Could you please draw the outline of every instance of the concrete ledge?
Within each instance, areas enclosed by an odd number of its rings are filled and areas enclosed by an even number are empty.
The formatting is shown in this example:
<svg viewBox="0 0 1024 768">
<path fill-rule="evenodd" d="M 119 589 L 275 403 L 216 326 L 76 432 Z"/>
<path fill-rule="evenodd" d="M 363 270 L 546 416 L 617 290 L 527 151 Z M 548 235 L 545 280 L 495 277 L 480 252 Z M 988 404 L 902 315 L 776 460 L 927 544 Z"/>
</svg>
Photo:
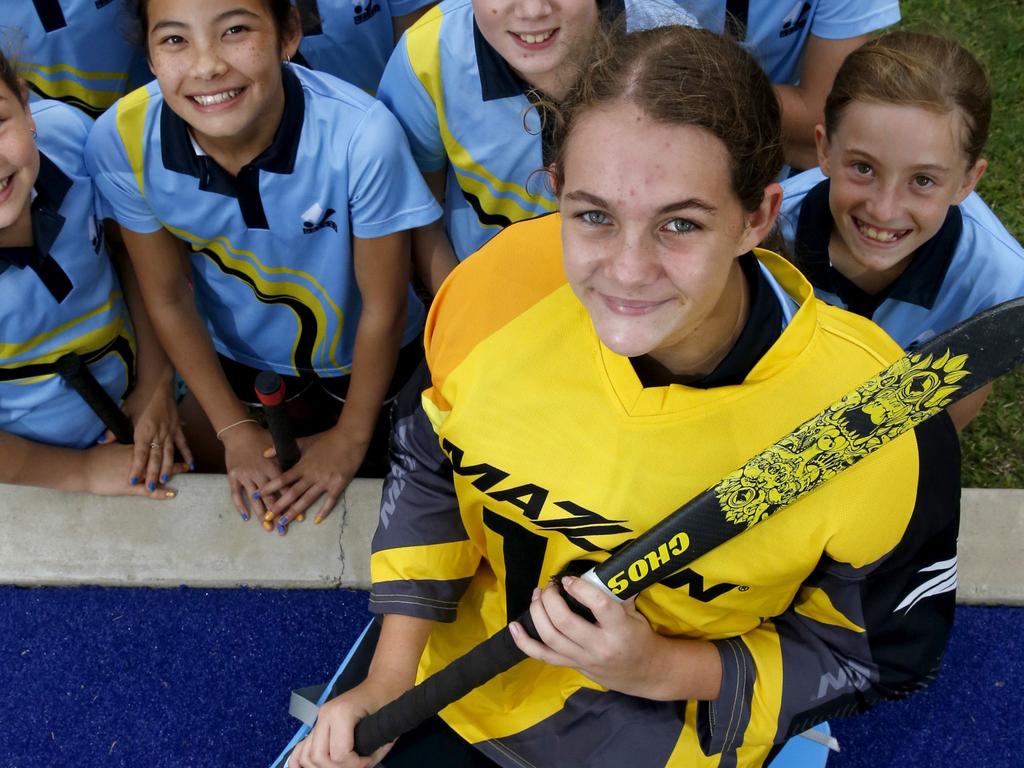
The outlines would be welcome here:
<svg viewBox="0 0 1024 768">
<path fill-rule="evenodd" d="M 292 525 L 286 537 L 264 530 L 256 519 L 243 522 L 231 504 L 223 475 L 182 475 L 172 481 L 179 497 L 166 501 L 121 497 L 103 497 L 0 484 L 0 583 L 27 585 L 59 585 L 160 586 L 235 587 L 241 585 L 282 588 L 368 587 L 369 581 L 369 542 L 376 525 L 381 481 L 357 480 L 333 512 L 318 526 L 310 520 Z"/>
<path fill-rule="evenodd" d="M 369 543 L 376 526 L 381 489 L 381 481 L 355 480 L 334 513 L 316 527 L 310 520 L 293 526 L 286 537 L 264 531 L 256 521 L 242 522 L 231 506 L 223 475 L 185 475 L 174 479 L 179 498 L 166 502 L 72 494 L 0 484 L 0 582 L 27 586 L 91 584 L 115 586 L 162 586 L 310 588 L 344 587 L 366 589 L 369 585 Z M 1024 605 L 1024 490 L 964 490 L 960 544 L 959 599 L 965 603 Z"/>
</svg>

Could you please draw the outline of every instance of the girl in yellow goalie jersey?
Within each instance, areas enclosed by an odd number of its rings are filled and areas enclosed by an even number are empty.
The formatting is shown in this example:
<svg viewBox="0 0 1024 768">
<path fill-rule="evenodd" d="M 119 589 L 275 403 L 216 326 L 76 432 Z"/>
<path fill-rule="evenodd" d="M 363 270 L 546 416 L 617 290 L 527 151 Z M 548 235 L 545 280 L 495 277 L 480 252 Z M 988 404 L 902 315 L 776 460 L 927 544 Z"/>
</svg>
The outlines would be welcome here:
<svg viewBox="0 0 1024 768">
<path fill-rule="evenodd" d="M 782 196 L 775 178 L 782 164 L 778 106 L 767 78 L 737 45 L 705 31 L 677 27 L 642 32 L 599 43 L 561 109 L 552 174 L 561 212 L 511 226 L 453 272 L 436 297 L 425 330 L 429 380 L 396 417 L 395 456 L 373 545 L 371 610 L 383 616 L 380 638 L 365 681 L 321 707 L 316 727 L 289 757 L 292 768 L 344 766 L 462 765 L 431 741 L 439 731 L 454 735 L 447 743 L 500 766 L 762 766 L 774 763 L 787 740 L 814 724 L 919 690 L 938 670 L 953 616 L 959 498 L 957 437 L 945 413 L 901 437 L 769 519 L 720 546 L 624 604 L 579 579 L 566 578 L 563 587 L 597 617 L 593 625 L 571 612 L 549 579 L 575 560 L 600 561 L 899 356 L 899 347 L 869 321 L 817 301 L 807 280 L 777 255 L 756 248 L 774 224 Z M 439 718 L 366 759 L 351 753 L 353 723 L 469 650 L 529 608 L 541 641 L 512 624 L 517 645 L 531 657 L 444 709 Z"/>
</svg>

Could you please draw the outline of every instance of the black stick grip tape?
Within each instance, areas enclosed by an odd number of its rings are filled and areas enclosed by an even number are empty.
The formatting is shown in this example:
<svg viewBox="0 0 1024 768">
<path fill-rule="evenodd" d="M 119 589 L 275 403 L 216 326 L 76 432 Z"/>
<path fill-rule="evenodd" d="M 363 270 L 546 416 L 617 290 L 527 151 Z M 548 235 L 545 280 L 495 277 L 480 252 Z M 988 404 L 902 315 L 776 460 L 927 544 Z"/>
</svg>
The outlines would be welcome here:
<svg viewBox="0 0 1024 768">
<path fill-rule="evenodd" d="M 83 399 L 114 435 L 118 443 L 129 444 L 134 443 L 134 429 L 129 419 L 110 396 L 97 381 L 78 353 L 68 352 L 56 361 L 56 371 Z"/>
<path fill-rule="evenodd" d="M 354 735 L 355 751 L 362 756 L 368 756 L 380 747 L 392 741 L 495 676 L 511 668 L 526 657 L 515 644 L 507 626 L 459 659 L 407 691 L 398 698 L 357 723 Z M 527 612 L 518 620 L 525 625 L 529 621 L 527 631 L 532 635 L 536 634 Z"/>
<path fill-rule="evenodd" d="M 255 384 L 256 394 L 265 411 L 268 426 L 274 445 L 278 462 L 284 472 L 299 462 L 300 453 L 288 415 L 285 408 L 285 386 L 280 376 L 273 371 L 265 370 L 256 377 Z"/>
</svg>

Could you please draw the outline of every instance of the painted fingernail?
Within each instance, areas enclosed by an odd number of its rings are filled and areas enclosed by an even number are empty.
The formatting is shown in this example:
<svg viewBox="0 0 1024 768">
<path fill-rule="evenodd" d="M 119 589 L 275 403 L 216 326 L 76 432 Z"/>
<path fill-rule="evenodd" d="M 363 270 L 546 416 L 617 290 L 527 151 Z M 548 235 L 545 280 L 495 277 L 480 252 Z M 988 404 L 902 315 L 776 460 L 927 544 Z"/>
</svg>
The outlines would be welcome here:
<svg viewBox="0 0 1024 768">
<path fill-rule="evenodd" d="M 147 485 L 148 490 L 152 492 L 153 491 L 155 491 L 156 487 L 156 483 L 151 481 Z"/>
<path fill-rule="evenodd" d="M 160 476 L 160 481 L 161 483 L 165 483 L 169 481 L 169 476 L 166 472 Z"/>
<path fill-rule="evenodd" d="M 131 475 L 130 478 L 130 484 L 133 485 L 137 485 L 139 481 L 139 478 L 135 475 Z"/>
<path fill-rule="evenodd" d="M 296 516 L 295 521 L 298 522 L 302 522 L 306 519 L 304 513 L 300 513 Z"/>
<path fill-rule="evenodd" d="M 264 515 L 264 519 L 265 521 L 269 521 L 273 519 L 275 515 L 273 511 L 267 511 Z"/>
<path fill-rule="evenodd" d="M 273 530 L 274 527 L 272 522 L 266 520 L 264 521 L 263 521 L 262 525 L 265 530 L 269 531 Z"/>
<path fill-rule="evenodd" d="M 176 496 L 176 492 L 172 491 L 165 491 L 165 498 L 173 498 Z"/>
<path fill-rule="evenodd" d="M 250 518 L 250 514 L 246 511 L 242 512 L 240 512 L 240 515 L 243 520 L 244 521 L 248 521 Z"/>
<path fill-rule="evenodd" d="M 194 461 L 190 461 L 188 465 L 189 470 L 191 471 L 195 471 L 195 465 Z"/>
<path fill-rule="evenodd" d="M 287 531 L 287 523 L 278 523 L 276 531 L 281 535 L 284 535 Z"/>
<path fill-rule="evenodd" d="M 322 522 L 323 518 L 319 515 L 317 515 L 314 520 L 314 525 L 318 525 Z"/>
<path fill-rule="evenodd" d="M 260 491 L 256 491 L 252 493 L 252 499 L 257 500 L 261 499 L 261 495 Z"/>
</svg>

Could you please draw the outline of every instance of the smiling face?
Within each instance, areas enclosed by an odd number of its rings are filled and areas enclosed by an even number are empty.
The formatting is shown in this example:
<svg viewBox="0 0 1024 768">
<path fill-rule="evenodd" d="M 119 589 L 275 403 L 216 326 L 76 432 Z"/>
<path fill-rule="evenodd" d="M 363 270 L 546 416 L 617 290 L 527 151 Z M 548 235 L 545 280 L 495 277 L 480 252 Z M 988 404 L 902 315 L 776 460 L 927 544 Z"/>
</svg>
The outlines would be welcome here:
<svg viewBox="0 0 1024 768">
<path fill-rule="evenodd" d="M 759 210 L 746 212 L 731 187 L 727 147 L 711 133 L 691 125 L 656 122 L 631 103 L 619 102 L 581 114 L 568 138 L 563 157 L 563 184 L 559 192 L 565 270 L 571 287 L 588 312 L 600 340 L 615 353 L 631 357 L 648 355 L 677 377 L 708 374 L 731 347 L 742 326 L 746 285 L 736 258 L 756 245 L 772 226 L 782 194 L 777 184 L 770 184 Z"/>
<path fill-rule="evenodd" d="M 6 83 L 0 81 L 0 246 L 27 245 L 31 243 L 31 219 L 30 215 L 31 193 L 39 172 L 39 154 L 32 136 L 35 125 L 27 106 L 19 94 L 14 93 Z"/>
<path fill-rule="evenodd" d="M 269 145 L 283 112 L 284 96 L 281 74 L 281 61 L 295 52 L 299 38 L 298 31 L 282 35 L 263 0 L 150 0 L 148 4 L 147 46 L 151 65 L 167 104 L 192 127 L 195 138 L 209 151 L 207 144 L 231 147 L 252 157 Z"/>
<path fill-rule="evenodd" d="M 830 207 L 835 227 L 829 249 L 832 262 L 839 271 L 869 293 L 887 288 L 907 267 L 914 252 L 940 230 L 950 206 L 960 203 L 974 188 L 986 167 L 983 159 L 970 168 L 962 149 L 965 126 L 959 112 L 938 112 L 914 106 L 855 101 L 846 106 L 833 136 L 827 136 L 820 125 L 817 130 L 819 162 L 824 173 L 830 177 Z"/>
<path fill-rule="evenodd" d="M 566 71 L 566 61 L 571 52 L 586 44 L 598 25 L 598 10 L 595 0 L 473 0 L 474 17 L 483 37 L 524 80 L 556 99 L 562 98 L 568 86 L 570 73 Z"/>
</svg>

